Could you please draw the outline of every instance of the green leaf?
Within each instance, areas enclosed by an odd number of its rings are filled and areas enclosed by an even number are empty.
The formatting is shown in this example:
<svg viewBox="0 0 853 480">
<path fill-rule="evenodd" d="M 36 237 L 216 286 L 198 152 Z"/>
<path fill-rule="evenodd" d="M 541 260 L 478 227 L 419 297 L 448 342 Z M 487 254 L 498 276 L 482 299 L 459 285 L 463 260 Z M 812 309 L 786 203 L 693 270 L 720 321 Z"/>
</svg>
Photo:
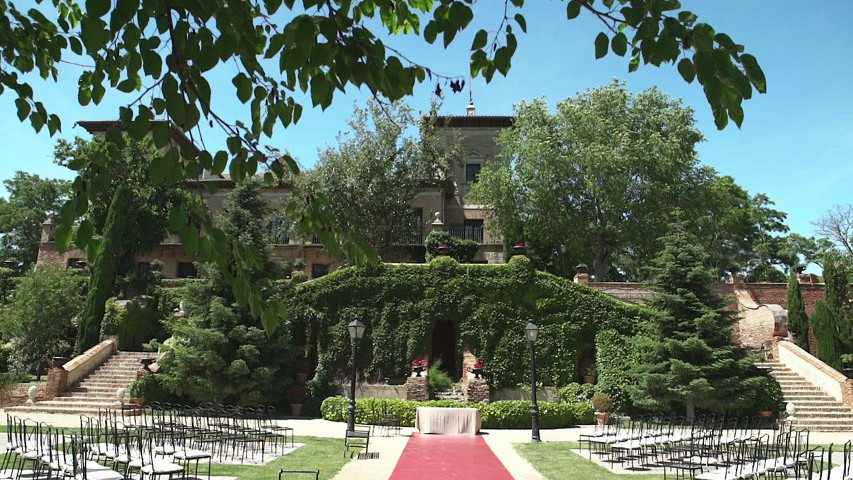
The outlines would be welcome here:
<svg viewBox="0 0 853 480">
<path fill-rule="evenodd" d="M 131 92 L 137 89 L 137 83 L 134 79 L 128 78 L 118 83 L 116 88 L 121 91 L 127 93 Z"/>
<path fill-rule="evenodd" d="M 225 169 L 227 165 L 228 158 L 228 154 L 224 151 L 219 150 L 216 154 L 213 159 L 213 166 L 210 172 L 214 175 L 220 175 Z"/>
<path fill-rule="evenodd" d="M 72 232 L 70 227 L 66 223 L 62 223 L 56 226 L 55 235 L 54 239 L 57 250 L 61 253 L 67 251 L 71 244 L 72 238 Z"/>
<path fill-rule="evenodd" d="M 475 35 L 474 39 L 472 43 L 471 50 L 478 50 L 483 48 L 486 46 L 488 39 L 488 33 L 484 30 L 480 29 Z"/>
<path fill-rule="evenodd" d="M 595 58 L 598 59 L 603 58 L 607 54 L 609 43 L 608 36 L 604 32 L 600 32 L 597 36 L 595 40 Z"/>
<path fill-rule="evenodd" d="M 109 10 L 111 6 L 111 0 L 86 0 L 85 4 L 86 8 L 86 15 L 90 17 L 101 17 L 106 14 Z M 121 0 L 120 3 L 125 0 Z"/>
<path fill-rule="evenodd" d="M 614 36 L 611 41 L 611 47 L 614 53 L 620 56 L 624 56 L 627 51 L 627 36 L 622 32 L 620 32 Z"/>
<path fill-rule="evenodd" d="M 154 145 L 159 149 L 166 147 L 170 143 L 171 137 L 171 132 L 169 127 L 166 122 L 155 122 L 151 124 Z"/>
<path fill-rule="evenodd" d="M 75 240 L 75 244 L 82 250 L 86 249 L 91 239 L 94 232 L 94 226 L 92 222 L 88 219 L 84 219 L 78 227 Z"/>
<path fill-rule="evenodd" d="M 517 23 L 524 33 L 526 33 L 526 26 L 527 28 L 525 17 L 519 13 L 520 14 L 516 14 L 514 18 Z"/>
<path fill-rule="evenodd" d="M 683 78 L 687 83 L 691 83 L 695 77 L 695 71 L 693 63 L 690 59 L 684 58 L 679 61 L 677 68 L 679 72 Z"/>
<path fill-rule="evenodd" d="M 22 98 L 18 98 L 14 101 L 17 108 L 17 114 L 20 121 L 24 121 L 29 114 L 31 109 L 29 103 L 26 99 Z"/>
<path fill-rule="evenodd" d="M 766 93 L 766 80 L 764 74 L 755 57 L 749 54 L 743 54 L 740 58 L 747 75 L 754 86 L 761 93 Z"/>
<path fill-rule="evenodd" d="M 577 17 L 580 13 L 582 6 L 579 0 L 570 0 L 567 6 L 567 19 L 571 20 Z"/>
<path fill-rule="evenodd" d="M 433 44 L 437 37 L 439 30 L 437 23 L 433 20 L 429 21 L 424 30 L 424 38 L 428 43 Z"/>
</svg>

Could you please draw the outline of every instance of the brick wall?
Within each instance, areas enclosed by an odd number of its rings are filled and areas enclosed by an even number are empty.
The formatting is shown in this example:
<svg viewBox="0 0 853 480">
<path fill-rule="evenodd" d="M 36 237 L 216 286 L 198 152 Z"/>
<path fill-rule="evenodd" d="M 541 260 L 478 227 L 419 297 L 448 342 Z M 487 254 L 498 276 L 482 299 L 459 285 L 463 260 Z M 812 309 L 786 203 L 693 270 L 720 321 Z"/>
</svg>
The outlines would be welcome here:
<svg viewBox="0 0 853 480">
<path fill-rule="evenodd" d="M 0 388 L 0 408 L 4 408 L 21 405 L 25 404 L 29 397 L 27 393 L 31 386 L 35 386 L 39 389 L 36 398 L 37 401 L 46 400 L 53 398 L 46 395 L 46 382 L 30 382 L 28 383 L 20 383 L 4 385 Z"/>
<path fill-rule="evenodd" d="M 787 284 L 778 283 L 774 284 L 767 283 L 765 284 L 743 284 L 742 288 L 749 292 L 756 303 L 763 304 L 778 304 L 787 309 Z M 814 310 L 815 303 L 819 299 L 824 298 L 824 284 L 810 283 L 800 285 L 807 315 L 811 316 Z"/>
</svg>

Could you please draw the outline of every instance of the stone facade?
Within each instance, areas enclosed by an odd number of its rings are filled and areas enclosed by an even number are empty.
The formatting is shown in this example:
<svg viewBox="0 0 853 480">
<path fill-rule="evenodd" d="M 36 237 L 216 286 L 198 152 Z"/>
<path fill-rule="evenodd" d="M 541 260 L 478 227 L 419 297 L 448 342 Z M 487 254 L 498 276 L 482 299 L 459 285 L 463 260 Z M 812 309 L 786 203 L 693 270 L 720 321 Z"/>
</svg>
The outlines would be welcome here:
<svg viewBox="0 0 853 480">
<path fill-rule="evenodd" d="M 421 401 L 428 401 L 430 398 L 428 383 L 425 372 L 421 378 L 413 375 L 408 378 L 406 382 L 406 400 Z"/>
<path fill-rule="evenodd" d="M 465 393 L 465 397 L 468 402 L 481 403 L 481 402 L 488 403 L 490 400 L 490 389 L 485 379 L 472 378 L 467 383 Z"/>
</svg>

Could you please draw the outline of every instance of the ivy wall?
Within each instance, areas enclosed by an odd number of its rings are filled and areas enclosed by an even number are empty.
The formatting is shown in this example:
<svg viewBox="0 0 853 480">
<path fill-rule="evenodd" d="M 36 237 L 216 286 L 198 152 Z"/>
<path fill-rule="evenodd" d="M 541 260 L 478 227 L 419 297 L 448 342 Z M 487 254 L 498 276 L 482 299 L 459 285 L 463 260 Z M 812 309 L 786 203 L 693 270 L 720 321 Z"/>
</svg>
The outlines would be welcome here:
<svg viewBox="0 0 853 480">
<path fill-rule="evenodd" d="M 527 257 L 515 257 L 507 264 L 460 264 L 448 257 L 440 257 L 427 264 L 390 264 L 342 269 L 320 279 L 295 285 L 283 285 L 280 294 L 286 297 L 289 308 L 289 320 L 294 332 L 305 339 L 306 355 L 317 363 L 317 379 L 328 381 L 348 377 L 351 349 L 345 324 L 357 318 L 368 326 L 361 343 L 358 362 L 361 379 L 378 382 L 406 377 L 413 359 L 422 358 L 429 349 L 435 322 L 450 321 L 456 328 L 456 360 L 461 363 L 463 343 L 486 364 L 490 386 L 498 388 L 527 383 L 529 368 L 529 350 L 523 335 L 523 327 L 530 320 L 541 328 L 537 348 L 539 378 L 547 385 L 563 385 L 576 380 L 576 363 L 581 353 L 593 348 L 596 333 L 607 328 L 626 335 L 653 315 L 648 309 L 626 304 L 588 287 L 534 269 Z"/>
</svg>

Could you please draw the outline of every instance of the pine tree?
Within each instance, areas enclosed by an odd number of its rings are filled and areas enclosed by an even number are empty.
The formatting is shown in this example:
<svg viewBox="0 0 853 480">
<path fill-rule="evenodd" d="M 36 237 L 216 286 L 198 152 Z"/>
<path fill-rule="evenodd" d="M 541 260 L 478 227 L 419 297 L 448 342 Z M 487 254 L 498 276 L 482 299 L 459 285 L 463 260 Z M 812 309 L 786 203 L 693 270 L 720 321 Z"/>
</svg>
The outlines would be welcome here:
<svg viewBox="0 0 853 480">
<path fill-rule="evenodd" d="M 826 300 L 822 299 L 816 302 L 815 309 L 812 319 L 812 325 L 818 349 L 818 358 L 828 365 L 837 370 L 841 370 L 840 345 L 837 326 L 839 322 L 839 316 L 838 312 L 832 309 L 829 303 Z"/>
<path fill-rule="evenodd" d="M 682 410 L 692 419 L 697 408 L 713 411 L 726 411 L 740 408 L 749 396 L 748 392 L 761 381 L 754 366 L 746 357 L 745 352 L 731 343 L 733 315 L 725 309 L 724 301 L 708 289 L 713 277 L 712 272 L 705 264 L 707 255 L 687 231 L 684 222 L 680 221 L 670 225 L 670 233 L 659 239 L 664 248 L 652 263 L 651 272 L 656 281 L 651 287 L 658 293 L 650 305 L 662 312 L 655 321 L 653 332 L 648 336 L 635 340 L 635 348 L 642 352 L 641 363 L 632 369 L 637 385 L 629 392 L 636 407 L 654 411 Z"/>
<path fill-rule="evenodd" d="M 283 323 L 272 335 L 267 335 L 258 319 L 254 318 L 246 307 L 237 304 L 230 288 L 223 278 L 222 272 L 212 265 L 205 265 L 203 269 L 206 278 L 205 282 L 188 286 L 184 306 L 190 317 L 173 324 L 172 355 L 164 361 L 164 372 L 160 377 L 162 384 L 173 393 L 198 401 L 215 401 L 238 404 L 279 403 L 284 397 L 284 391 L 291 381 L 294 355 L 288 330 Z M 239 185 L 228 195 L 223 215 L 218 219 L 219 227 L 259 250 L 263 259 L 262 265 L 253 272 L 253 282 L 263 287 L 268 295 L 274 294 L 272 281 L 276 278 L 276 266 L 269 258 L 270 251 L 266 243 L 266 204 L 260 194 L 260 183 L 253 180 Z"/>
<path fill-rule="evenodd" d="M 123 184 L 116 189 L 108 210 L 100 252 L 95 260 L 85 308 L 78 326 L 77 339 L 75 347 L 75 353 L 79 354 L 96 345 L 99 340 L 102 320 L 106 309 L 105 305 L 108 298 L 112 296 L 115 285 L 115 272 L 116 266 L 123 254 L 122 242 L 127 224 L 123 217 L 129 208 L 133 208 L 131 204 L 132 194 L 129 187 Z"/>
<path fill-rule="evenodd" d="M 788 330 L 794 337 L 796 344 L 808 352 L 808 319 L 805 309 L 801 291 L 801 287 L 796 273 L 792 271 L 789 280 L 787 290 L 788 322 Z"/>
</svg>

